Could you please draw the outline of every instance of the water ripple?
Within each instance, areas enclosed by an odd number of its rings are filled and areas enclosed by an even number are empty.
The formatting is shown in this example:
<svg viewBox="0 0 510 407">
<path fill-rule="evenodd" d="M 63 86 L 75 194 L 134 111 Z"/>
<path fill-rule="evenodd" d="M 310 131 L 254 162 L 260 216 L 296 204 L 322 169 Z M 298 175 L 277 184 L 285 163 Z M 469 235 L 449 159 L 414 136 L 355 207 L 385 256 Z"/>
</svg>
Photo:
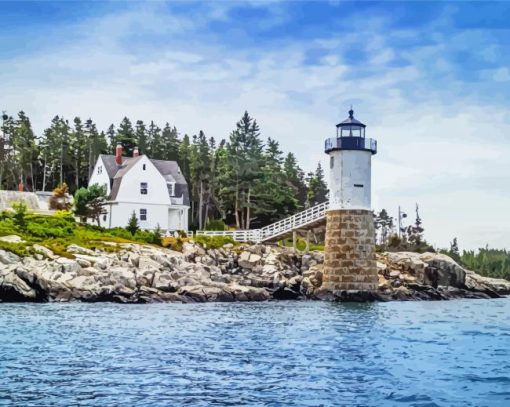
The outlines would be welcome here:
<svg viewBox="0 0 510 407">
<path fill-rule="evenodd" d="M 314 302 L 277 302 L 258 304 L 164 304 L 142 305 L 96 304 L 0 304 L 0 406 L 111 406 L 126 405 L 149 406 L 396 406 L 510 406 L 510 299 L 499 300 L 365 304 L 334 304 Z"/>
</svg>

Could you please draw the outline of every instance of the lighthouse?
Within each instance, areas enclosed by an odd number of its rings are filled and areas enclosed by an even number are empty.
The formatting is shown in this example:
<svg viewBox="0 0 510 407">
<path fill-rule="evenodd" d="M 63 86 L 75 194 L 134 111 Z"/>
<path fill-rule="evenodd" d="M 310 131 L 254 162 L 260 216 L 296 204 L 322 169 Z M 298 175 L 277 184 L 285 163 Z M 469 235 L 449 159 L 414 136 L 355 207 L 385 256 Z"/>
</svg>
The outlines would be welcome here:
<svg viewBox="0 0 510 407">
<path fill-rule="evenodd" d="M 326 229 L 323 288 L 343 298 L 360 298 L 353 293 L 368 293 L 377 290 L 378 280 L 375 253 L 375 231 L 371 206 L 371 159 L 377 152 L 377 141 L 366 137 L 366 126 L 354 117 L 354 112 L 351 108 L 347 119 L 336 125 L 336 137 L 325 139 L 325 151 L 329 156 L 329 208 L 326 215 Z"/>
</svg>

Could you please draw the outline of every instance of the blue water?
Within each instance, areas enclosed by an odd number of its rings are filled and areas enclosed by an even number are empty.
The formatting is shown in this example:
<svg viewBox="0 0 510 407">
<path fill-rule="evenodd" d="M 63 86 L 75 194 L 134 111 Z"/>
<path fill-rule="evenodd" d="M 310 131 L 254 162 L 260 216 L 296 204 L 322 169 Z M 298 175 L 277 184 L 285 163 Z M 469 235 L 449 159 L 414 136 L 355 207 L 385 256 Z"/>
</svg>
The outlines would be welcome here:
<svg viewBox="0 0 510 407">
<path fill-rule="evenodd" d="M 180 406 L 237 405 L 260 406 L 510 406 L 510 299 L 494 300 L 464 300 L 445 302 L 402 302 L 367 304 L 333 304 L 317 302 L 276 302 L 257 304 L 168 304 L 134 305 L 69 303 L 65 304 L 0 304 L 0 405 L 31 406 Z"/>
</svg>

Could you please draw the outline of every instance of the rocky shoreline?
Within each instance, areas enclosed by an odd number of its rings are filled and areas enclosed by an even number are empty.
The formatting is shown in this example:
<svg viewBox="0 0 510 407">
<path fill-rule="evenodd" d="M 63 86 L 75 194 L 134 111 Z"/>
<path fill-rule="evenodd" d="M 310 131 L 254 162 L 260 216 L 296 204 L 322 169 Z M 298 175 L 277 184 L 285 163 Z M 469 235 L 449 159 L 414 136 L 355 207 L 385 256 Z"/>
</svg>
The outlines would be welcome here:
<svg viewBox="0 0 510 407">
<path fill-rule="evenodd" d="M 431 253 L 420 254 L 405 252 L 377 254 L 379 290 L 371 294 L 352 292 L 327 292 L 321 289 L 323 253 L 314 251 L 308 254 L 294 253 L 289 249 L 267 245 L 235 246 L 228 244 L 219 249 L 208 249 L 191 242 L 185 242 L 182 253 L 154 246 L 133 244 L 116 244 L 118 251 L 108 252 L 71 245 L 66 249 L 72 258 L 58 256 L 44 246 L 34 245 L 34 255 L 22 258 L 8 251 L 0 250 L 0 302 L 92 301 L 109 301 L 124 303 L 179 302 L 229 302 L 236 301 L 303 300 L 361 301 L 372 300 L 447 300 L 457 298 L 497 298 L 510 293 L 510 281 L 484 277 L 463 268 L 446 255 Z"/>
</svg>

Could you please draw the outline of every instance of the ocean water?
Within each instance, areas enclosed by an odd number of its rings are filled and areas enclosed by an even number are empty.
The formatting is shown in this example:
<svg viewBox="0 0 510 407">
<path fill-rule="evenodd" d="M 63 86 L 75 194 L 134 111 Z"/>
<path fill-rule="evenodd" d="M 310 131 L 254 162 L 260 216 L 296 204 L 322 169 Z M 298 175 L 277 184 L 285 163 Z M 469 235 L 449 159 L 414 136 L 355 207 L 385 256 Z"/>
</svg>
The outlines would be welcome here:
<svg viewBox="0 0 510 407">
<path fill-rule="evenodd" d="M 335 304 L 319 302 L 289 302 L 214 304 L 161 304 L 137 305 L 68 303 L 64 304 L 0 304 L 0 405 L 19 406 L 295 406 L 510 406 L 510 299 L 492 300 L 461 300 L 445 302 L 404 302 L 361 304 Z"/>
</svg>

